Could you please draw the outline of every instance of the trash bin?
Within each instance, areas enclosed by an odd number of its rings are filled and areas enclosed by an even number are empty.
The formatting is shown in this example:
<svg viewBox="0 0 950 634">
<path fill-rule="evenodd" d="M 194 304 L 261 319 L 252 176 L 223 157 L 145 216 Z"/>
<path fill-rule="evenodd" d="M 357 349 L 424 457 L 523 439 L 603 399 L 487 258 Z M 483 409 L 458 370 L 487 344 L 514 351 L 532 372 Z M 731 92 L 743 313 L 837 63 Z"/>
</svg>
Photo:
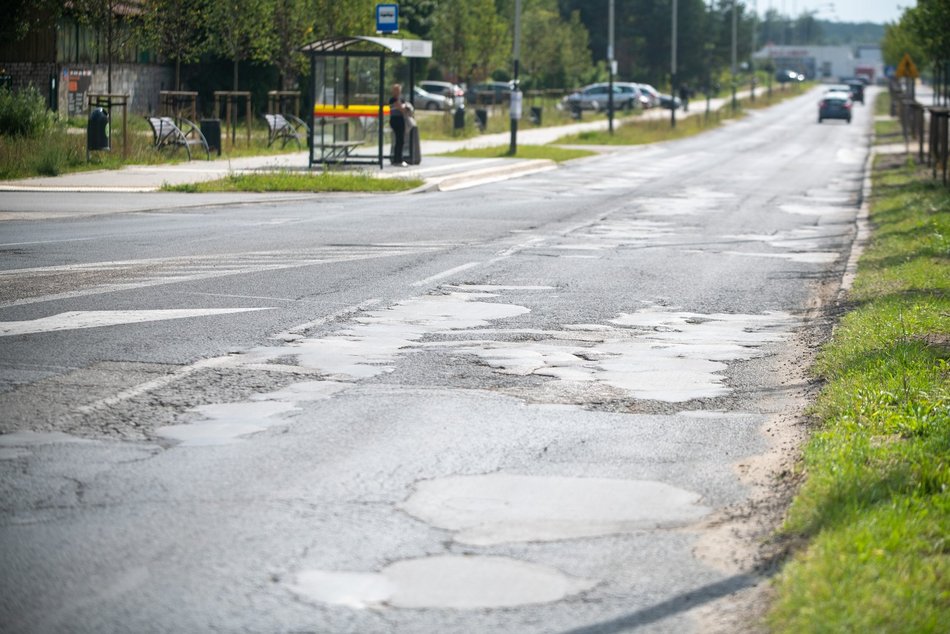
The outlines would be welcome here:
<svg viewBox="0 0 950 634">
<path fill-rule="evenodd" d="M 480 130 L 484 131 L 487 127 L 488 113 L 486 109 L 475 109 L 475 115 L 476 123 Z"/>
<path fill-rule="evenodd" d="M 107 151 L 111 150 L 110 143 L 109 116 L 107 110 L 100 108 L 93 108 L 90 113 L 87 125 L 87 161 L 90 151 Z"/>
<path fill-rule="evenodd" d="M 464 105 L 459 105 L 454 112 L 453 126 L 455 130 L 464 129 L 465 123 L 465 112 Z"/>
<path fill-rule="evenodd" d="M 532 106 L 530 109 L 530 119 L 532 123 L 537 126 L 540 126 L 542 122 L 542 107 Z"/>
<path fill-rule="evenodd" d="M 221 156 L 221 123 L 220 119 L 202 119 L 200 122 L 200 129 L 208 145 L 210 151 L 216 151 L 217 155 Z"/>
</svg>

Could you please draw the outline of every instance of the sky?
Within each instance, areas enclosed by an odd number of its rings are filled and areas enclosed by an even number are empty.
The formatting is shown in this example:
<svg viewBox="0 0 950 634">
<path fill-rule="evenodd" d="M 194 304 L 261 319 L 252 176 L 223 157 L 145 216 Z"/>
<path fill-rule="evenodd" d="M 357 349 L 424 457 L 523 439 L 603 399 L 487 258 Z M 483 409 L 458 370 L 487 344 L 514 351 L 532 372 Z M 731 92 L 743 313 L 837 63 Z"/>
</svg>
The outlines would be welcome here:
<svg viewBox="0 0 950 634">
<path fill-rule="evenodd" d="M 760 14 L 764 14 L 770 7 L 790 16 L 796 16 L 806 11 L 814 11 L 817 19 L 850 22 L 871 22 L 882 23 L 898 21 L 904 8 L 917 5 L 915 0 L 746 0 L 753 6 L 757 5 Z"/>
</svg>

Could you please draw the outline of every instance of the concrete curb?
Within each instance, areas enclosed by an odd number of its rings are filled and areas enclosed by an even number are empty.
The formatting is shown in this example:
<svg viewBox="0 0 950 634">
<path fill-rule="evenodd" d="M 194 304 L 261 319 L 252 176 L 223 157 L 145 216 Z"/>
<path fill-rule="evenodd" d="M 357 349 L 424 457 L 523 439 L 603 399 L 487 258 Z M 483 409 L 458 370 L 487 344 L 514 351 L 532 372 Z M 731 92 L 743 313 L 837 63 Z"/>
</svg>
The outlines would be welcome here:
<svg viewBox="0 0 950 634">
<path fill-rule="evenodd" d="M 557 163 L 548 159 L 536 159 L 534 160 L 524 160 L 508 165 L 501 165 L 471 170 L 461 173 L 452 174 L 442 177 L 429 179 L 425 185 L 416 189 L 411 193 L 423 193 L 437 191 L 452 191 L 489 183 L 498 182 L 532 174 L 557 169 Z"/>
<path fill-rule="evenodd" d="M 872 174 L 874 158 L 878 153 L 874 145 L 874 134 L 872 133 L 865 163 L 864 177 L 861 192 L 861 204 L 855 219 L 855 223 L 857 231 L 855 238 L 852 244 L 839 289 L 836 302 L 841 305 L 853 286 L 856 277 L 858 262 L 870 239 L 871 231 L 869 217 L 869 201 L 872 189 Z"/>
</svg>

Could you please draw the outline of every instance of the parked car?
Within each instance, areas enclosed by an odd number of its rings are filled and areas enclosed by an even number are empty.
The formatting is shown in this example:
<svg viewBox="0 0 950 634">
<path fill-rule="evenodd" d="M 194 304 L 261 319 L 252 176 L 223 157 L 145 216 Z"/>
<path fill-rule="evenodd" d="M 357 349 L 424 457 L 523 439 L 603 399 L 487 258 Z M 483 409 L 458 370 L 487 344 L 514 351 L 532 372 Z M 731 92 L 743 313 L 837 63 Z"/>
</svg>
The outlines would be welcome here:
<svg viewBox="0 0 950 634">
<path fill-rule="evenodd" d="M 587 110 L 600 111 L 608 108 L 610 101 L 610 84 L 603 82 L 589 85 L 564 97 L 562 101 L 566 109 L 575 110 Z M 615 82 L 613 88 L 613 98 L 615 110 L 631 110 L 639 105 L 640 91 L 634 84 L 623 82 Z"/>
<path fill-rule="evenodd" d="M 659 94 L 659 101 L 662 108 L 673 110 L 679 109 L 681 106 L 681 100 L 677 97 L 671 95 L 663 94 Z"/>
<path fill-rule="evenodd" d="M 850 125 L 852 114 L 852 102 L 849 91 L 830 91 L 825 93 L 819 103 L 818 123 L 822 123 L 826 119 L 845 119 Z"/>
<path fill-rule="evenodd" d="M 490 81 L 477 84 L 471 87 L 466 94 L 466 99 L 473 104 L 496 104 L 507 103 L 510 99 L 510 94 L 512 91 L 512 86 L 511 82 Z"/>
<path fill-rule="evenodd" d="M 626 110 L 632 110 L 636 108 L 641 108 L 649 107 L 645 105 L 649 100 L 642 92 L 638 84 L 631 82 L 615 82 L 615 86 L 619 86 L 624 99 L 624 104 L 623 108 Z"/>
<path fill-rule="evenodd" d="M 417 86 L 413 87 L 413 101 L 414 105 L 417 110 L 449 110 L 454 106 L 455 102 L 454 98 L 431 93 Z"/>
<path fill-rule="evenodd" d="M 790 69 L 781 70 L 776 73 L 776 80 L 780 83 L 803 82 L 806 77 L 802 74 Z"/>
<path fill-rule="evenodd" d="M 648 108 L 657 107 L 660 105 L 660 93 L 651 85 L 642 83 L 638 83 L 637 85 L 641 92 L 641 94 L 645 96 L 649 103 Z"/>
<path fill-rule="evenodd" d="M 426 80 L 418 83 L 417 85 L 424 90 L 430 93 L 443 96 L 454 100 L 456 104 L 461 103 L 460 99 L 464 99 L 465 94 L 461 87 L 456 84 L 449 82 L 430 80 Z"/>
</svg>

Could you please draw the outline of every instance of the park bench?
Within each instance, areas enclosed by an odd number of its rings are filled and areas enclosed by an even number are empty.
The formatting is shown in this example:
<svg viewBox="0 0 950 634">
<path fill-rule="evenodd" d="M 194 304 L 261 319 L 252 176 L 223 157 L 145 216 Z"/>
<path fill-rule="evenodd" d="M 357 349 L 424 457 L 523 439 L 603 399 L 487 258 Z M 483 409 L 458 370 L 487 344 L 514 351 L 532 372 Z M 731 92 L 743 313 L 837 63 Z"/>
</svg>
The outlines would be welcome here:
<svg viewBox="0 0 950 634">
<path fill-rule="evenodd" d="M 347 136 L 347 129 L 351 121 L 350 117 L 321 117 L 315 121 L 320 127 L 319 140 L 315 146 L 320 149 L 323 161 L 329 163 L 338 163 L 345 162 L 358 147 L 365 144 L 365 139 L 352 139 Z"/>
<path fill-rule="evenodd" d="M 301 145 L 301 139 L 305 139 L 309 132 L 308 126 L 299 118 L 290 114 L 263 114 L 269 129 L 268 145 L 269 147 L 275 143 L 280 138 L 282 143 L 282 148 L 292 140 L 296 142 L 299 148 Z"/>
<path fill-rule="evenodd" d="M 183 146 L 190 161 L 192 157 L 191 146 L 199 146 L 206 152 L 206 158 L 210 161 L 210 152 L 208 144 L 199 127 L 191 121 L 181 118 L 178 123 L 171 117 L 158 117 L 146 116 L 154 135 L 153 145 L 156 150 L 171 149 L 173 150 Z"/>
</svg>

